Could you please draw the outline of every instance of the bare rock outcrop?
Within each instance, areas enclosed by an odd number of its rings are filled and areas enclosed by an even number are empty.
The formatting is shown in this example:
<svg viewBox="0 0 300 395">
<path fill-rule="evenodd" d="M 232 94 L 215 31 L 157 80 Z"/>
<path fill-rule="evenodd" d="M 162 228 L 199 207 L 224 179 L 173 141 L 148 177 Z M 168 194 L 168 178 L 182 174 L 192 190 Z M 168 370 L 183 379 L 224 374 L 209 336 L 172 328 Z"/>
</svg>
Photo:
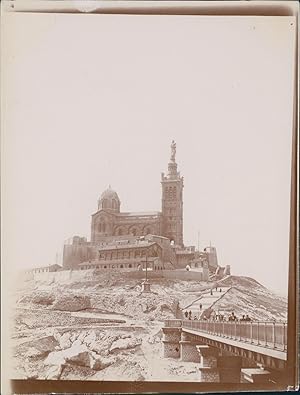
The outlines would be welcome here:
<svg viewBox="0 0 300 395">
<path fill-rule="evenodd" d="M 51 293 L 39 291 L 40 292 L 35 292 L 29 295 L 26 295 L 18 300 L 18 303 L 25 304 L 34 304 L 48 306 L 52 305 L 55 300 L 55 296 Z"/>
<path fill-rule="evenodd" d="M 45 336 L 47 337 L 40 338 L 34 341 L 26 342 L 16 348 L 15 353 L 17 355 L 23 355 L 30 361 L 38 360 L 39 359 L 46 358 L 48 354 L 54 351 L 59 344 L 57 340 L 52 336 Z"/>
<path fill-rule="evenodd" d="M 142 341 L 140 338 L 133 338 L 129 337 L 127 338 L 120 338 L 112 343 L 112 344 L 109 350 L 110 353 L 115 352 L 121 350 L 125 350 L 134 348 L 140 345 L 141 345 Z"/>
<path fill-rule="evenodd" d="M 91 308 L 91 302 L 89 297 L 87 296 L 75 295 L 60 295 L 54 302 L 52 306 L 52 310 L 68 311 L 72 312 L 84 310 L 90 308 Z"/>
</svg>

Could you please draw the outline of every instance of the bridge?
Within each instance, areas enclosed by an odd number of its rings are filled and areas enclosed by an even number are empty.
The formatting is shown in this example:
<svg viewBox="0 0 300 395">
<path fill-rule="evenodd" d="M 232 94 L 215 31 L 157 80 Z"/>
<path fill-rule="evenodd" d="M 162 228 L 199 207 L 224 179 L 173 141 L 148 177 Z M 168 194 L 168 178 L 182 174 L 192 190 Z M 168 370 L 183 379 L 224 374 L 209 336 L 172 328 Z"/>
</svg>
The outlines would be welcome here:
<svg viewBox="0 0 300 395">
<path fill-rule="evenodd" d="M 182 361 L 197 362 L 200 374 L 199 379 L 203 382 L 250 382 L 255 383 L 259 382 L 280 381 L 286 368 L 287 354 L 287 323 L 272 321 L 236 321 L 230 322 L 222 321 L 174 320 L 164 321 L 163 333 L 164 357 L 173 358 L 178 358 Z"/>
</svg>

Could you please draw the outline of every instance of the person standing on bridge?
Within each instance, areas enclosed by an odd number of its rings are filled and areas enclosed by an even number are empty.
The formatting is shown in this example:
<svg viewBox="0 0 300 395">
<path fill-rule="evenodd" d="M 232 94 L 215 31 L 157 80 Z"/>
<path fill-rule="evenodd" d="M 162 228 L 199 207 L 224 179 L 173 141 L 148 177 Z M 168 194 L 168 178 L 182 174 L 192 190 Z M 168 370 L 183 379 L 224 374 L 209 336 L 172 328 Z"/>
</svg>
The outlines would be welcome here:
<svg viewBox="0 0 300 395">
<path fill-rule="evenodd" d="M 202 303 L 200 303 L 199 308 L 200 306 L 200 312 L 202 309 Z"/>
<path fill-rule="evenodd" d="M 192 314 L 191 309 L 188 314 L 188 319 L 191 320 L 192 318 Z"/>
<path fill-rule="evenodd" d="M 232 321 L 230 322 L 235 321 L 237 320 L 237 318 L 234 313 L 233 311 L 229 317 L 228 321 Z"/>
<path fill-rule="evenodd" d="M 186 319 L 188 319 L 188 311 L 186 310 L 184 314 Z"/>
</svg>

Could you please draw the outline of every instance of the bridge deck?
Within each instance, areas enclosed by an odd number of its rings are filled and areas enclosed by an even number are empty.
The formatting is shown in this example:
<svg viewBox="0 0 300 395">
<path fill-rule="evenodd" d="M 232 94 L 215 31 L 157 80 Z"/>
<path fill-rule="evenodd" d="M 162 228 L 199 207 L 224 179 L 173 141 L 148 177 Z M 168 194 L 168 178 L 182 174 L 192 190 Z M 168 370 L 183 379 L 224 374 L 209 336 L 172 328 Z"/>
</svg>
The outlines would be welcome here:
<svg viewBox="0 0 300 395">
<path fill-rule="evenodd" d="M 208 343 L 214 342 L 218 347 L 222 348 L 222 344 L 231 347 L 267 356 L 283 361 L 287 360 L 287 322 L 263 321 L 255 321 L 249 322 L 241 321 L 227 322 L 229 321 L 180 320 L 165 320 L 165 327 L 181 328 L 185 332 L 198 336 Z"/>
<path fill-rule="evenodd" d="M 265 355 L 282 360 L 287 360 L 287 353 L 284 351 L 277 350 L 267 347 L 263 345 L 256 345 L 249 342 L 245 342 L 245 340 L 240 341 L 240 340 L 231 339 L 226 337 L 222 337 L 218 335 L 208 333 L 193 329 L 183 327 L 182 330 L 185 332 L 195 335 L 221 343 L 225 343 L 232 346 L 242 349 Z"/>
</svg>

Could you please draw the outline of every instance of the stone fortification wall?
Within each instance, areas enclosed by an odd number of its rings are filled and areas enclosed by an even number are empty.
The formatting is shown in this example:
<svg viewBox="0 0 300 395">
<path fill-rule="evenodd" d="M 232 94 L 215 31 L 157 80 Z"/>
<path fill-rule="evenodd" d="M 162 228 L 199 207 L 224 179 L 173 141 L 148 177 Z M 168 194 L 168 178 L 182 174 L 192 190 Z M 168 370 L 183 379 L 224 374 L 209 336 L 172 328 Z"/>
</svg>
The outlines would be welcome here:
<svg viewBox="0 0 300 395">
<path fill-rule="evenodd" d="M 163 272 L 163 276 L 166 278 L 171 279 L 175 279 L 187 281 L 188 280 L 203 281 L 207 281 L 208 279 L 208 274 L 204 273 L 206 272 L 196 271 L 176 270 L 166 270 L 164 271 Z"/>
<path fill-rule="evenodd" d="M 35 280 L 39 281 L 52 282 L 57 282 L 70 280 L 75 281 L 79 281 L 84 279 L 88 280 L 92 280 L 95 276 L 95 269 L 91 269 L 87 270 L 64 270 L 56 272 L 52 272 L 34 273 L 33 275 Z M 198 271 L 172 270 L 162 270 L 158 271 L 148 271 L 147 275 L 149 279 L 154 278 L 162 278 L 178 280 L 184 280 L 207 281 L 207 278 L 205 278 L 205 273 Z M 118 272 L 122 272 L 122 276 L 126 278 L 135 279 L 144 279 L 146 275 L 145 271 L 132 270 L 128 269 L 124 269 L 122 270 L 118 270 Z M 112 270 L 107 269 L 104 273 L 112 272 L 116 272 L 116 270 L 110 269 Z"/>
<path fill-rule="evenodd" d="M 70 280 L 75 281 L 80 281 L 84 279 L 88 280 L 92 280 L 94 276 L 94 271 L 92 270 L 87 270 L 83 271 L 77 270 L 61 270 L 63 271 L 53 272 L 34 273 L 34 280 L 38 281 L 53 282 L 57 282 Z"/>
</svg>

